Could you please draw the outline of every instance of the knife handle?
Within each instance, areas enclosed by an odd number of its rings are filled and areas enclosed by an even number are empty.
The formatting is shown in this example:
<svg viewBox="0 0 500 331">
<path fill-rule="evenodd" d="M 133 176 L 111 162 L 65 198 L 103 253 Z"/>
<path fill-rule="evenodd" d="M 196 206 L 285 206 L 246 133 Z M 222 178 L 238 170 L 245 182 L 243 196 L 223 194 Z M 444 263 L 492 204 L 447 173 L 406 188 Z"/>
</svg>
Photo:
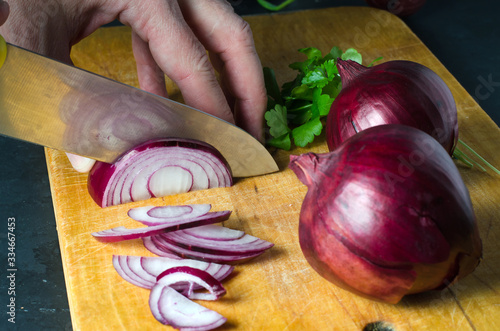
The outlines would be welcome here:
<svg viewBox="0 0 500 331">
<path fill-rule="evenodd" d="M 5 61 L 7 53 L 7 45 L 5 39 L 0 34 L 0 68 L 1 68 Z"/>
</svg>

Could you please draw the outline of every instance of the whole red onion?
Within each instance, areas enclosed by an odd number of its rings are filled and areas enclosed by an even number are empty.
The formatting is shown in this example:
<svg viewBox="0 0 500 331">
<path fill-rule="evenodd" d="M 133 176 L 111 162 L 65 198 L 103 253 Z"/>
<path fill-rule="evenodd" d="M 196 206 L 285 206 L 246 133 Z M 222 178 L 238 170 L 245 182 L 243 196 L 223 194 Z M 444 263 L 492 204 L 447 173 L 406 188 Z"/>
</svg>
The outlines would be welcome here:
<svg viewBox="0 0 500 331">
<path fill-rule="evenodd" d="M 364 0 L 371 6 L 377 8 L 384 9 L 398 16 L 402 17 L 411 15 L 417 11 L 425 4 L 426 0 Z"/>
<path fill-rule="evenodd" d="M 308 188 L 300 213 L 299 240 L 305 258 L 320 275 L 343 288 L 365 297 L 390 303 L 397 303 L 405 295 L 435 289 L 441 289 L 472 272 L 480 262 L 482 246 L 469 194 L 452 159 L 437 141 L 423 131 L 403 125 L 383 125 L 367 129 L 351 138 L 332 152 L 324 154 L 309 153 L 291 157 L 290 167 Z"/>
<path fill-rule="evenodd" d="M 366 67 L 352 61 L 344 61 L 339 59 L 337 65 L 342 83 L 342 89 L 332 105 L 330 112 L 327 118 L 326 132 L 329 149 L 333 150 L 344 141 L 358 132 L 373 126 L 385 124 L 403 124 L 417 128 L 436 138 L 451 155 L 458 140 L 458 125 L 456 105 L 452 93 L 446 84 L 435 72 L 423 65 L 413 62 L 400 60 L 387 62 L 371 67 Z"/>
</svg>

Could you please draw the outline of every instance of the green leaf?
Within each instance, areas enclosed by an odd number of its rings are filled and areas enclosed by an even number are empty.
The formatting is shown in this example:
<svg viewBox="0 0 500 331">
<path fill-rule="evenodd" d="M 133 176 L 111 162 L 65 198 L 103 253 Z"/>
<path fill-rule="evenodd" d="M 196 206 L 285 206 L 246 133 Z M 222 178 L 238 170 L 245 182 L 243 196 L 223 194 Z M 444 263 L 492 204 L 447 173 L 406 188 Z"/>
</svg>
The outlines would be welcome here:
<svg viewBox="0 0 500 331">
<path fill-rule="evenodd" d="M 375 59 L 368 65 L 368 67 L 372 67 L 375 63 L 382 60 L 383 58 L 384 57 L 379 57 Z"/>
<path fill-rule="evenodd" d="M 294 126 L 299 126 L 303 124 L 304 124 L 310 120 L 312 116 L 311 107 L 309 107 L 309 108 L 298 111 L 288 115 L 288 119 L 289 123 L 290 124 Z"/>
<path fill-rule="evenodd" d="M 265 84 L 268 96 L 272 98 L 275 102 L 276 103 L 282 104 L 283 102 L 281 95 L 280 89 L 277 82 L 274 71 L 273 69 L 266 67 L 263 68 L 263 69 Z"/>
<path fill-rule="evenodd" d="M 276 105 L 276 107 L 270 110 L 265 113 L 265 117 L 267 124 L 270 129 L 270 134 L 274 137 L 279 137 L 289 132 L 290 132 L 287 121 L 287 111 L 286 107 L 280 105 Z"/>
<path fill-rule="evenodd" d="M 330 110 L 332 104 L 334 100 L 334 98 L 332 98 L 328 95 L 327 94 L 323 94 L 319 96 L 317 100 L 315 100 L 316 107 L 318 108 L 319 116 L 322 117 L 327 116 Z"/>
<path fill-rule="evenodd" d="M 290 150 L 291 146 L 291 142 L 290 133 L 287 133 L 283 135 L 278 137 L 267 140 L 267 144 L 271 146 L 279 148 L 285 150 Z"/>
<path fill-rule="evenodd" d="M 335 64 L 338 58 L 341 57 L 342 53 L 343 53 L 341 49 L 339 47 L 335 46 L 330 51 L 323 59 L 323 63 L 324 62 L 331 60 L 335 61 Z"/>
<path fill-rule="evenodd" d="M 315 88 L 313 91 L 313 100 L 311 110 L 312 116 L 313 118 L 318 117 L 320 116 L 319 111 L 318 102 L 321 96 L 322 89 L 320 88 Z"/>
<path fill-rule="evenodd" d="M 341 57 L 343 52 L 342 51 L 339 47 L 335 46 L 334 46 L 329 53 L 332 58 L 336 60 L 337 58 Z"/>
<path fill-rule="evenodd" d="M 316 67 L 312 70 L 306 73 L 306 74 L 302 80 L 302 84 L 306 84 L 310 88 L 317 88 L 315 87 L 323 88 L 332 80 L 338 75 L 338 71 L 335 60 L 332 59 L 327 61 Z"/>
<path fill-rule="evenodd" d="M 316 48 L 312 47 L 307 47 L 309 48 L 302 48 L 298 50 L 300 52 L 306 55 L 309 60 L 317 60 L 322 58 L 322 54 L 320 50 Z"/>
<path fill-rule="evenodd" d="M 282 89 L 281 92 L 282 98 L 286 98 L 285 99 L 291 96 L 292 94 L 293 89 L 303 84 L 301 82 L 304 76 L 303 74 L 298 74 L 294 80 L 287 82 L 282 85 Z"/>
<path fill-rule="evenodd" d="M 312 119 L 308 122 L 292 130 L 292 134 L 294 142 L 297 146 L 304 147 L 313 141 L 315 136 L 317 136 L 321 134 L 322 129 L 323 125 L 318 117 Z"/>
<path fill-rule="evenodd" d="M 329 82 L 327 86 L 325 86 L 322 90 L 323 94 L 327 94 L 328 95 L 333 99 L 335 99 L 341 91 L 342 87 L 340 76 L 336 76 L 333 80 Z"/>
<path fill-rule="evenodd" d="M 312 101 L 312 92 L 306 84 L 303 84 L 294 88 L 293 88 L 290 94 L 290 97 L 294 99 L 299 99 Z"/>
<path fill-rule="evenodd" d="M 325 73 L 321 67 L 316 67 L 313 71 L 309 71 L 305 76 L 302 81 L 302 84 L 306 84 L 307 85 L 311 88 L 317 87 L 322 88 L 327 85 L 329 81 L 327 75 L 326 77 Z"/>
<path fill-rule="evenodd" d="M 302 74 L 304 74 L 309 71 L 311 66 L 313 65 L 314 59 L 307 59 L 307 60 L 300 62 L 295 62 L 290 64 L 289 66 L 290 68 L 298 71 Z"/>
<path fill-rule="evenodd" d="M 349 48 L 342 54 L 341 59 L 344 60 L 351 60 L 356 62 L 360 64 L 362 64 L 362 55 L 352 48 Z"/>
<path fill-rule="evenodd" d="M 323 69 L 330 82 L 337 74 L 338 76 L 338 69 L 336 65 L 336 60 L 332 60 L 334 59 L 326 61 L 321 65 L 322 70 Z"/>
</svg>

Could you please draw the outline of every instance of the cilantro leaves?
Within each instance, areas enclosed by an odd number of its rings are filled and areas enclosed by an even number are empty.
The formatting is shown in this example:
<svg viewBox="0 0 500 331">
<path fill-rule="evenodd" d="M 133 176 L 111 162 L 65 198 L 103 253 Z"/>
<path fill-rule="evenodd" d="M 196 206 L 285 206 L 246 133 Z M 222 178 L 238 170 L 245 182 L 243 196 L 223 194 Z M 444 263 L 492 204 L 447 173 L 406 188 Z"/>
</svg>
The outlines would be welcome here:
<svg viewBox="0 0 500 331">
<path fill-rule="evenodd" d="M 297 50 L 306 55 L 307 59 L 301 62 L 296 62 L 289 65 L 290 68 L 299 71 L 295 79 L 282 85 L 280 90 L 273 70 L 269 68 L 264 68 L 264 74 L 266 86 L 268 93 L 268 105 L 265 117 L 271 138 L 267 140 L 267 144 L 282 149 L 288 150 L 292 147 L 292 143 L 297 146 L 304 147 L 313 141 L 315 137 L 321 134 L 323 127 L 322 118 L 327 116 L 333 102 L 341 90 L 341 82 L 336 65 L 338 57 L 344 60 L 351 60 L 362 63 L 362 56 L 355 49 L 350 48 L 343 52 L 339 47 L 333 47 L 329 53 L 323 56 L 320 50 L 316 48 L 310 47 Z"/>
</svg>

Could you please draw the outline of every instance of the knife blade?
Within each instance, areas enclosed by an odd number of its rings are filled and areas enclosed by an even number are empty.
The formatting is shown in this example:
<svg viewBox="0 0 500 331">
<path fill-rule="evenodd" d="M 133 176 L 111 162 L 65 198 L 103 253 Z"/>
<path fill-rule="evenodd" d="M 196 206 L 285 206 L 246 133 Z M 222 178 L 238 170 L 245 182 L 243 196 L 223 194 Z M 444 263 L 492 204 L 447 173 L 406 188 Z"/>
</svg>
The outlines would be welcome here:
<svg viewBox="0 0 500 331">
<path fill-rule="evenodd" d="M 236 126 L 211 115 L 180 103 L 60 62 L 8 43 L 0 36 L 0 134 L 55 149 L 110 163 L 135 146 L 148 140 L 157 138 L 174 137 L 194 139 L 206 142 L 218 149 L 228 162 L 235 177 L 247 177 L 265 174 L 277 171 L 278 167 L 274 159 L 262 144 L 248 133 Z"/>
</svg>

